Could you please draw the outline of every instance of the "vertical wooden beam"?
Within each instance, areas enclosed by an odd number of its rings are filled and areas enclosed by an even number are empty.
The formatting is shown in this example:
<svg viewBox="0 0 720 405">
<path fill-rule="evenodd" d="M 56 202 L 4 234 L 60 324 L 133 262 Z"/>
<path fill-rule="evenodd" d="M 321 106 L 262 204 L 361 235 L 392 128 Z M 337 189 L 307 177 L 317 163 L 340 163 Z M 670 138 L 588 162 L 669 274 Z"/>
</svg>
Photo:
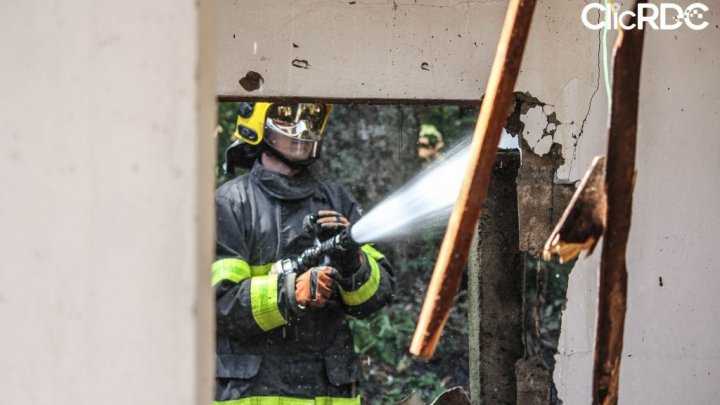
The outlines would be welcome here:
<svg viewBox="0 0 720 405">
<path fill-rule="evenodd" d="M 619 376 L 623 338 L 627 291 L 626 249 L 631 222 L 632 196 L 634 186 L 637 125 L 641 63 L 644 35 L 644 30 L 632 29 L 620 32 L 614 49 L 613 87 L 605 182 L 607 199 L 606 225 L 599 274 L 599 295 L 593 373 L 593 404 L 616 404 L 618 400 Z M 637 16 L 639 3 L 644 1 L 636 1 L 633 7 Z M 632 17 L 630 24 L 637 24 L 637 17 Z"/>
<path fill-rule="evenodd" d="M 458 199 L 451 215 L 447 230 L 429 286 L 410 349 L 411 354 L 427 359 L 433 354 L 453 303 L 468 256 L 471 243 L 476 230 L 481 208 L 486 195 L 503 126 L 505 125 L 529 30 L 535 4 L 535 0 L 510 0 L 485 96 L 474 133 L 469 163 Z"/>
</svg>

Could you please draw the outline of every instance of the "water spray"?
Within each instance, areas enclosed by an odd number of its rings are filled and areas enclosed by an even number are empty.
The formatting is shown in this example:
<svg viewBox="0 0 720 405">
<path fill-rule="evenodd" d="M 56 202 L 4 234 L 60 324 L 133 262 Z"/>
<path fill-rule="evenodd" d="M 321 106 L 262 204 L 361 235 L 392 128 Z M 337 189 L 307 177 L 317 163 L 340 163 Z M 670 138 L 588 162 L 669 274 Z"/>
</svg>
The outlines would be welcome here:
<svg viewBox="0 0 720 405">
<path fill-rule="evenodd" d="M 444 159 L 429 167 L 406 185 L 391 195 L 360 219 L 357 223 L 345 229 L 332 238 L 322 241 L 317 238 L 319 231 L 316 227 L 317 216 L 313 214 L 306 216 L 303 221 L 303 230 L 315 239 L 314 245 L 301 253 L 298 257 L 281 260 L 273 265 L 273 272 L 300 274 L 321 263 L 328 254 L 355 249 L 365 243 L 396 238 L 422 229 L 437 228 L 446 225 L 452 207 L 457 198 L 462 180 L 460 174 L 464 172 L 469 156 L 468 142 L 464 142 L 446 155 Z"/>
<path fill-rule="evenodd" d="M 469 141 L 465 141 L 453 149 L 440 161 L 429 167 L 403 187 L 391 195 L 360 219 L 352 228 L 352 237 L 357 241 L 363 243 L 381 241 L 406 235 L 419 230 L 442 227 L 446 225 L 452 208 L 457 199 L 463 178 L 462 176 L 469 160 Z"/>
</svg>

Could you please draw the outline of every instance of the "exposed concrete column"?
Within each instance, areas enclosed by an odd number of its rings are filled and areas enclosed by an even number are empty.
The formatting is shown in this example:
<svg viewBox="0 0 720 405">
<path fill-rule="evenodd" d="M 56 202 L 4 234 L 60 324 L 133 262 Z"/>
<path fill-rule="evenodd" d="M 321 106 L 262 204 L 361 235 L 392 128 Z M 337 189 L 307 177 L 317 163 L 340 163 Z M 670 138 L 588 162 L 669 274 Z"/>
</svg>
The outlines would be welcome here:
<svg viewBox="0 0 720 405">
<path fill-rule="evenodd" d="M 479 365 L 471 365 L 471 395 L 473 404 L 516 404 L 515 362 L 523 356 L 522 333 L 522 260 L 518 247 L 518 225 L 516 180 L 520 159 L 518 151 L 499 151 L 479 225 L 479 235 L 477 239 L 477 250 L 471 263 L 469 283 L 471 299 L 469 310 L 471 319 L 470 359 L 471 363 L 479 359 Z M 479 334 L 472 331 L 474 325 L 478 325 Z"/>
<path fill-rule="evenodd" d="M 550 402 L 552 383 L 552 371 L 541 365 L 539 339 L 541 317 L 539 312 L 544 308 L 538 291 L 541 268 L 524 269 L 534 259 L 539 260 L 542 248 L 563 211 L 574 190 L 573 185 L 555 184 L 554 179 L 556 171 L 563 163 L 559 144 L 551 143 L 548 147 L 548 153 L 542 156 L 538 155 L 535 150 L 528 145 L 528 140 L 524 137 L 520 140 L 523 156 L 523 160 L 517 179 L 519 240 L 519 249 L 524 252 L 525 260 L 523 271 L 526 275 L 526 279 L 521 288 L 525 304 L 523 310 L 525 356 L 516 365 L 518 404 L 529 405 L 544 405 Z M 528 289 L 539 295 L 528 299 Z"/>
</svg>

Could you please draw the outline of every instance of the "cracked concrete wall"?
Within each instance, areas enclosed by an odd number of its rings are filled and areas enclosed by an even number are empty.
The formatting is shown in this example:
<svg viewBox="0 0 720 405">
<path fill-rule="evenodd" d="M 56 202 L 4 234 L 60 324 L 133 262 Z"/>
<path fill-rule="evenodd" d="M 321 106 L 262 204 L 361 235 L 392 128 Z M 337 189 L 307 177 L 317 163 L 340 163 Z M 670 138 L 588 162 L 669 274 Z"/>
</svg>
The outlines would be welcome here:
<svg viewBox="0 0 720 405">
<path fill-rule="evenodd" d="M 675 31 L 648 31 L 646 35 L 641 78 L 637 154 L 637 176 L 627 257 L 628 279 L 628 298 L 620 381 L 620 404 L 626 404 L 715 404 L 719 395 L 720 347 L 717 343 L 720 332 L 720 277 L 716 252 L 720 240 L 720 191 L 716 180 L 720 172 L 720 139 L 717 134 L 720 123 L 720 82 L 716 79 L 720 66 L 720 1 L 705 1 L 711 10 L 705 18 L 712 24 L 704 31 L 693 31 L 684 27 Z M 597 289 L 597 271 L 601 246 L 592 257 L 579 260 L 570 276 L 567 307 L 564 316 L 555 380 L 565 404 L 589 403 Z M 596 154 L 603 153 L 605 148 L 581 143 L 577 151 L 579 161 L 586 161 Z M 606 138 L 605 130 L 584 137 Z M 691 2 L 678 2 L 683 8 Z"/>
<path fill-rule="evenodd" d="M 0 102 L 0 230 L 0 403 L 5 404 L 204 404 L 211 404 L 214 363 L 214 319 L 209 271 L 214 249 L 213 178 L 215 107 L 213 94 L 212 1 L 170 0 L 121 2 L 104 0 L 64 2 L 60 1 L 0 2 L 0 87 L 4 90 Z"/>
<path fill-rule="evenodd" d="M 479 0 L 364 0 L 251 2 L 247 0 L 217 1 L 218 22 L 216 38 L 218 75 L 217 92 L 220 96 L 233 98 L 308 97 L 372 100 L 420 99 L 479 100 L 484 92 L 507 5 L 505 1 Z M 542 101 L 544 112 L 529 110 L 526 120 L 532 136 L 537 125 L 542 125 L 543 116 L 552 118 L 549 126 L 545 125 L 548 135 L 536 140 L 538 151 L 548 150 L 552 142 L 561 144 L 566 161 L 558 171 L 558 178 L 572 181 L 577 180 L 588 163 L 575 152 L 579 145 L 595 147 L 605 140 L 581 136 L 586 132 L 595 133 L 604 129 L 606 100 L 601 90 L 599 32 L 585 29 L 579 17 L 583 6 L 590 1 L 538 1 L 520 77 L 516 88 Z"/>
<path fill-rule="evenodd" d="M 706 30 L 648 31 L 642 77 L 638 155 L 638 175 L 628 256 L 629 292 L 620 403 L 711 403 L 720 393 L 717 376 L 720 300 L 716 293 L 720 284 L 714 252 L 720 240 L 720 188 L 713 186 L 720 169 L 720 138 L 715 135 L 720 124 L 718 66 L 720 59 L 719 0 L 710 0 L 706 19 L 712 23 Z M 485 86 L 506 6 L 506 1 L 409 1 L 387 0 L 348 1 L 288 0 L 261 3 L 237 0 L 218 3 L 218 94 L 231 97 L 315 97 L 383 100 L 404 99 L 479 100 Z M 539 156 L 559 148 L 563 161 L 553 177 L 555 184 L 579 180 L 594 156 L 605 152 L 607 133 L 607 100 L 602 81 L 600 33 L 583 27 L 579 13 L 590 0 L 539 0 L 516 90 L 542 102 L 521 114 L 526 144 Z M 571 275 L 555 378 L 560 397 L 569 405 L 590 402 L 591 355 L 595 317 L 597 255 L 579 260 Z M 691 2 L 676 1 L 684 7 Z"/>
</svg>

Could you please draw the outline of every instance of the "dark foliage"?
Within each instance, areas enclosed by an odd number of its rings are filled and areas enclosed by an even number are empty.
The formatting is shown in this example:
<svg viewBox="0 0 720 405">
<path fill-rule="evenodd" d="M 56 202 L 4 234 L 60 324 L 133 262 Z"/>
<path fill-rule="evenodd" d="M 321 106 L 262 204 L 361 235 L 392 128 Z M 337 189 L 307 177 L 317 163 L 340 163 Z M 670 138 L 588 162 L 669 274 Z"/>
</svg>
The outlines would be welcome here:
<svg viewBox="0 0 720 405">
<path fill-rule="evenodd" d="M 352 320 L 356 351 L 361 355 L 366 380 L 362 386 L 363 395 L 374 403 L 394 403 L 416 391 L 427 402 L 449 386 L 468 386 L 467 341 L 467 307 L 465 286 L 461 289 L 435 356 L 428 363 L 409 356 L 408 349 L 442 237 L 442 232 L 435 231 L 406 240 L 400 240 L 378 246 L 393 261 L 397 274 L 397 293 L 393 304 L 366 320 Z M 325 132 L 321 159 L 311 167 L 315 172 L 340 184 L 353 194 L 367 211 L 404 184 L 421 170 L 423 163 L 417 154 L 417 141 L 420 124 L 433 124 L 443 134 L 447 149 L 472 132 L 477 115 L 477 107 L 441 106 L 435 107 L 388 105 L 336 105 Z M 218 111 L 218 152 L 217 185 L 229 179 L 222 170 L 224 154 L 235 126 L 235 103 L 220 103 Z"/>
</svg>

